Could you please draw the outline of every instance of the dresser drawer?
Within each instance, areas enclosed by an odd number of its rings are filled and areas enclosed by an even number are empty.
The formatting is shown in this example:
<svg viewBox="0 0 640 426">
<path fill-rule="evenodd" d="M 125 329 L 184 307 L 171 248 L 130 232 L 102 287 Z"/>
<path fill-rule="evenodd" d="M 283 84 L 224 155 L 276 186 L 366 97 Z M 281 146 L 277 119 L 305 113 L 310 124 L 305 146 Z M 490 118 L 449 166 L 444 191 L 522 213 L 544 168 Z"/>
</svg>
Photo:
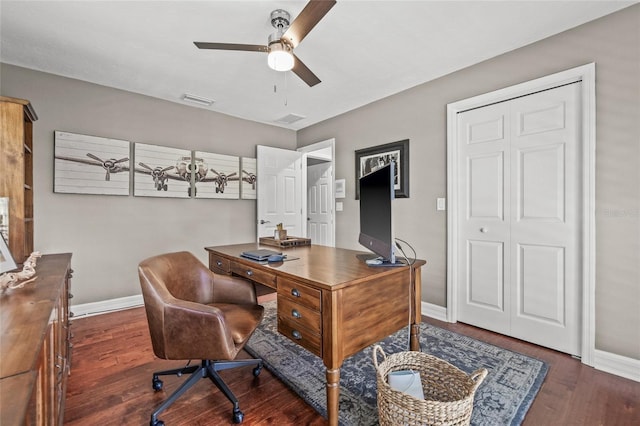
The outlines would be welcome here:
<svg viewBox="0 0 640 426">
<path fill-rule="evenodd" d="M 277 302 L 278 316 L 293 326 L 298 326 L 306 328 L 318 334 L 321 334 L 321 316 L 319 311 L 313 310 L 284 297 L 279 297 Z"/>
<path fill-rule="evenodd" d="M 221 256 L 211 253 L 209 255 L 209 269 L 214 272 L 219 273 L 230 274 L 231 272 L 230 263 L 229 259 Z"/>
<path fill-rule="evenodd" d="M 276 288 L 276 275 L 272 273 L 240 263 L 232 262 L 231 261 L 230 266 L 231 272 L 245 278 L 265 285 L 272 288 Z"/>
<path fill-rule="evenodd" d="M 303 327 L 300 327 L 295 324 L 292 324 L 288 321 L 279 317 L 278 320 L 278 332 L 316 355 L 322 358 L 321 340 L 321 336 Z"/>
<path fill-rule="evenodd" d="M 297 304 L 303 305 L 314 310 L 319 311 L 321 310 L 321 294 L 320 290 L 315 289 L 296 281 L 282 277 L 278 277 L 278 286 L 277 284 L 278 299 L 284 297 L 294 301 Z"/>
</svg>

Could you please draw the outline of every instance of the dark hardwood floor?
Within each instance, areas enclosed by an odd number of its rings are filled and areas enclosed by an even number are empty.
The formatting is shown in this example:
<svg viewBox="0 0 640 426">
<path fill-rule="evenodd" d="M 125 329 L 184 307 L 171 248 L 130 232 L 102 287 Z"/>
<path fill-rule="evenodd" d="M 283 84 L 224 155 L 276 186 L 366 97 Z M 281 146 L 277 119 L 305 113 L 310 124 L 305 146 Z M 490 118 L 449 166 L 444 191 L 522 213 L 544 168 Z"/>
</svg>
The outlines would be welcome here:
<svg viewBox="0 0 640 426">
<path fill-rule="evenodd" d="M 180 366 L 180 362 L 154 359 L 143 307 L 78 319 L 72 321 L 73 343 L 72 369 L 67 388 L 64 425 L 148 425 L 151 411 L 165 399 L 186 377 L 164 377 L 164 391 L 156 393 L 151 388 L 152 372 Z M 595 370 L 564 354 L 463 324 L 449 324 L 424 317 L 423 321 L 503 347 L 541 359 L 549 363 L 549 371 L 542 388 L 533 403 L 525 418 L 524 425 L 640 425 L 640 383 Z M 240 407 L 245 414 L 244 425 L 324 425 L 325 420 L 264 368 L 258 379 L 252 376 L 251 367 L 220 372 L 240 402 Z M 189 425 L 220 425 L 231 424 L 231 405 L 210 381 L 202 380 L 159 416 L 168 426 Z M 239 357 L 250 357 L 245 351 Z"/>
</svg>

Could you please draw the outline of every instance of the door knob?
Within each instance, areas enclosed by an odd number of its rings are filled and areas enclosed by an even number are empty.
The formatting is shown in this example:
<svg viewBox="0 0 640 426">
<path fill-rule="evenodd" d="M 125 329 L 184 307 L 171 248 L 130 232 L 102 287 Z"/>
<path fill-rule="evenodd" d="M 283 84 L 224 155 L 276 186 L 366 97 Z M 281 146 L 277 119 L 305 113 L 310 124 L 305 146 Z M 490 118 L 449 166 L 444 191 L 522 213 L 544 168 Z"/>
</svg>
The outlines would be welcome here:
<svg viewBox="0 0 640 426">
<path fill-rule="evenodd" d="M 262 224 L 270 223 L 270 221 L 266 221 L 262 219 L 261 219 L 259 223 Z"/>
</svg>

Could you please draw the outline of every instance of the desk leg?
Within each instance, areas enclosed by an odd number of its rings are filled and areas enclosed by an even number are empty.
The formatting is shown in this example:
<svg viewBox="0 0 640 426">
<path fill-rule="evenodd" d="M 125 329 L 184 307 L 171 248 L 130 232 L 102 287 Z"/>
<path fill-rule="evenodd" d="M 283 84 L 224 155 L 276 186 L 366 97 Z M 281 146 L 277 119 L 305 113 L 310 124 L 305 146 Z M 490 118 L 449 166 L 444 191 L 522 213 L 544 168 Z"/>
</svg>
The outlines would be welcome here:
<svg viewBox="0 0 640 426">
<path fill-rule="evenodd" d="M 412 292 L 411 296 L 413 313 L 410 330 L 410 350 L 415 351 L 420 351 L 420 343 L 419 339 L 420 335 L 421 311 L 421 268 L 415 268 L 412 278 Z"/>
<path fill-rule="evenodd" d="M 410 341 L 410 350 L 413 351 L 420 351 L 420 345 L 419 336 L 420 328 L 419 324 L 412 324 L 411 326 Z"/>
<path fill-rule="evenodd" d="M 330 426 L 338 426 L 339 410 L 339 399 L 340 385 L 339 381 L 340 377 L 340 368 L 331 369 L 327 368 L 326 371 L 326 389 L 327 407 L 328 421 Z"/>
</svg>

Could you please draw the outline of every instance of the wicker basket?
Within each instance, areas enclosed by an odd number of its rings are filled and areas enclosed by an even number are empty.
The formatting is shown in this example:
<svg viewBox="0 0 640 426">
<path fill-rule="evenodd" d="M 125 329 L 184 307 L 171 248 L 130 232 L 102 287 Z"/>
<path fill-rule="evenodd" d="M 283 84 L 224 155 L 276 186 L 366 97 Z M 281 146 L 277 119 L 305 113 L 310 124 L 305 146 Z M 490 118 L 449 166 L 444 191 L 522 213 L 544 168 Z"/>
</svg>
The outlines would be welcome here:
<svg viewBox="0 0 640 426">
<path fill-rule="evenodd" d="M 480 369 L 469 375 L 445 361 L 426 353 L 415 351 L 400 352 L 387 357 L 380 345 L 375 345 L 373 352 L 373 359 L 377 372 L 377 402 L 380 425 L 445 425 L 450 426 L 469 425 L 473 406 L 474 393 L 487 375 L 487 369 Z M 412 370 L 420 373 L 425 400 L 419 399 L 405 393 L 392 389 L 387 382 L 387 376 L 391 371 Z M 378 365 L 378 352 L 383 356 L 384 360 Z"/>
</svg>

